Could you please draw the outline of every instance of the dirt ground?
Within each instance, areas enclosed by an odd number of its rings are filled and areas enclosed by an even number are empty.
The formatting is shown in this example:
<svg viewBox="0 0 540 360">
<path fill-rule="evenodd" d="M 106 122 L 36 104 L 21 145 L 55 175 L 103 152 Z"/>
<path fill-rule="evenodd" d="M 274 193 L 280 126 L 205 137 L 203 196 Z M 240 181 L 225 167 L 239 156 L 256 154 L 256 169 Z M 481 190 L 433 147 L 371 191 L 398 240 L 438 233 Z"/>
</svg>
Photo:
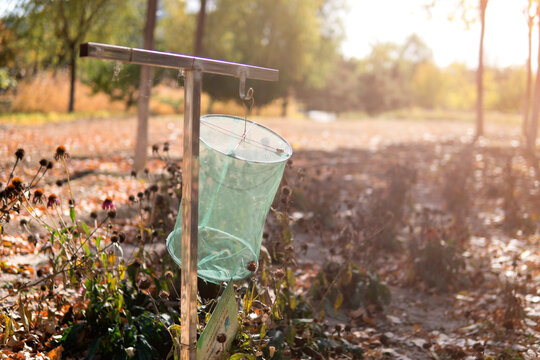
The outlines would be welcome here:
<svg viewBox="0 0 540 360">
<path fill-rule="evenodd" d="M 501 231 L 498 225 L 501 215 L 500 207 L 478 199 L 471 217 L 471 239 L 466 256 L 470 264 L 479 264 L 476 271 L 482 273 L 482 287 L 442 295 L 418 286 L 404 286 L 403 278 L 405 254 L 384 255 L 374 263 L 383 265 L 375 269 L 390 288 L 393 301 L 368 321 L 353 322 L 353 339 L 361 339 L 367 350 L 367 358 L 431 359 L 436 358 L 481 358 L 506 351 L 510 359 L 522 357 L 532 359 L 540 357 L 540 295 L 535 288 L 540 282 L 540 243 L 536 236 L 509 235 Z M 311 171 L 315 169 L 332 170 L 340 191 L 334 196 L 337 203 L 359 196 L 365 189 L 375 186 L 373 181 L 382 181 L 384 171 L 394 163 L 417 168 L 418 178 L 411 192 L 410 205 L 444 209 L 437 172 L 447 154 L 453 154 L 473 136 L 473 124 L 462 122 L 411 121 L 382 119 L 356 121 L 346 120 L 329 123 L 319 123 L 304 119 L 261 118 L 256 120 L 278 132 L 290 142 L 294 149 L 293 166 Z M 129 177 L 136 122 L 134 118 L 86 119 L 73 122 L 34 126 L 0 125 L 0 179 L 6 178 L 10 170 L 6 164 L 17 148 L 24 147 L 27 153 L 24 169 L 30 177 L 36 169 L 32 166 L 43 157 L 51 157 L 57 145 L 65 145 L 71 155 L 70 164 L 74 196 L 84 200 L 76 205 L 82 209 L 95 208 L 105 196 L 112 196 L 117 204 L 127 202 L 127 196 L 140 190 L 145 182 Z M 502 306 L 500 284 L 507 280 L 527 276 L 530 287 L 519 296 L 526 314 L 521 328 L 513 331 L 493 330 L 489 324 L 495 322 L 491 317 Z M 172 157 L 181 158 L 182 117 L 159 117 L 150 120 L 149 144 L 169 142 Z M 501 149 L 512 152 L 519 147 L 519 127 L 507 124 L 490 124 L 487 118 L 486 136 L 478 142 L 479 149 Z M 307 252 L 300 257 L 300 264 L 316 267 L 326 260 L 326 253 L 320 251 L 321 240 L 298 231 L 297 240 L 307 244 Z M 35 266 L 47 260 L 31 252 L 10 253 L 4 249 L 1 260 L 17 266 Z M 18 242 L 16 224 L 5 229 L 11 242 Z M 17 275 L 1 273 L 0 282 L 16 280 Z M 61 198 L 67 189 L 50 183 Z M 54 168 L 56 175 L 61 176 L 63 170 Z M 331 323 L 342 323 L 341 319 L 331 319 Z M 148 167 L 158 166 L 151 162 Z"/>
</svg>

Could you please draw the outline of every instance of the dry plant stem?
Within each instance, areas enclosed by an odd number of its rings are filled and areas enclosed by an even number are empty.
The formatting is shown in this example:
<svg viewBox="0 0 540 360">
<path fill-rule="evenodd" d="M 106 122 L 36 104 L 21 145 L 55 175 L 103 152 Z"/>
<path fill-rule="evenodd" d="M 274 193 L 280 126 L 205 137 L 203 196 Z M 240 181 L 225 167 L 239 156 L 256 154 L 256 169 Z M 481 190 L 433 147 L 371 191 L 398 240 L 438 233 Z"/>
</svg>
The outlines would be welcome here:
<svg viewBox="0 0 540 360">
<path fill-rule="evenodd" d="M 32 179 L 29 185 L 28 184 L 28 188 L 32 188 L 33 185 L 34 187 L 34 180 L 36 179 L 40 172 L 42 168 L 42 165 L 40 165 L 40 168 L 39 166 L 38 170 Z M 35 185 L 38 185 L 36 184 L 40 181 L 37 181 Z M 46 172 L 46 169 L 45 170 Z"/>
<path fill-rule="evenodd" d="M 17 198 L 15 198 L 8 203 L 6 207 L 8 209 L 5 211 L 10 212 L 17 203 L 19 200 L 19 198 L 15 197 Z M 21 193 L 24 194 L 24 192 Z"/>
<path fill-rule="evenodd" d="M 51 215 L 47 209 L 47 207 L 46 206 L 44 210 L 53 225 L 52 229 L 58 229 L 58 227 L 54 221 Z M 68 253 L 68 249 L 66 248 L 65 244 L 60 241 L 59 242 L 62 247 L 63 247 L 66 252 L 66 254 Z M 69 250 L 73 251 L 72 249 Z M 73 253 L 72 254 L 73 256 Z"/>
<path fill-rule="evenodd" d="M 161 314 L 158 308 L 155 300 L 149 291 L 145 292 L 150 299 L 153 306 L 156 312 L 156 314 Z M 161 319 L 162 318 L 158 318 L 160 319 L 159 321 L 167 331 L 171 337 L 172 340 L 174 338 L 173 335 L 169 329 L 163 322 Z"/>
<path fill-rule="evenodd" d="M 46 167 L 45 169 L 39 178 L 34 185 L 32 185 L 29 187 L 35 186 L 40 182 L 47 172 L 48 170 Z"/>
<path fill-rule="evenodd" d="M 70 182 L 69 172 L 67 166 L 65 159 L 65 157 L 62 157 L 62 161 L 66 175 L 67 182 L 69 194 L 70 194 L 70 199 L 75 205 L 75 203 L 71 187 Z M 76 223 L 76 214 L 75 217 L 74 223 Z"/>
<path fill-rule="evenodd" d="M 69 228 L 65 222 L 58 209 L 58 207 L 55 207 L 55 211 L 57 216 L 60 220 L 60 221 L 63 226 L 63 227 L 67 229 L 70 234 L 71 232 Z"/>
<path fill-rule="evenodd" d="M 18 157 L 17 157 L 14 165 L 11 172 L 7 182 L 9 185 L 9 183 L 13 177 L 14 172 L 17 165 L 18 165 L 19 159 Z"/>
<path fill-rule="evenodd" d="M 274 314 L 277 304 L 277 298 L 279 291 L 279 289 L 281 285 L 281 281 L 277 280 L 279 281 L 274 281 L 274 285 L 275 299 L 276 299 L 272 305 L 271 310 L 271 314 Z"/>
<path fill-rule="evenodd" d="M 68 227 L 63 218 L 59 212 L 58 207 L 55 208 L 56 213 L 63 225 L 65 229 L 67 229 L 69 235 L 72 235 L 70 227 Z M 74 249 L 75 246 L 72 246 L 75 244 L 71 244 L 72 237 L 68 237 L 68 244 L 73 255 L 74 254 L 77 252 Z"/>
<path fill-rule="evenodd" d="M 102 222 L 95 226 L 95 227 L 88 235 L 85 239 L 79 246 L 76 250 L 76 253 L 78 253 L 84 245 L 85 244 L 89 241 L 95 232 L 104 224 L 107 219 L 106 217 Z"/>
<path fill-rule="evenodd" d="M 53 219 L 51 215 L 47 209 L 47 207 L 45 207 L 44 210 L 45 213 L 48 217 L 52 224 L 52 227 L 50 227 L 56 229 L 59 227 L 56 224 L 56 223 Z"/>
<path fill-rule="evenodd" d="M 180 298 L 180 295 L 174 284 L 174 282 L 172 287 L 177 297 Z"/>
<path fill-rule="evenodd" d="M 49 232 L 51 234 L 53 233 L 52 228 L 52 226 L 50 226 L 42 219 L 39 216 L 33 215 L 36 214 L 36 211 L 28 200 L 23 193 L 23 198 L 28 205 L 28 207 L 27 207 L 23 205 L 25 209 L 32 218 L 43 225 Z"/>
<path fill-rule="evenodd" d="M 253 298 L 255 284 L 253 278 L 253 277 L 250 278 L 251 292 L 249 298 L 250 299 L 249 303 L 249 307 L 245 307 L 244 310 L 244 316 L 247 316 L 251 307 L 252 302 L 256 299 Z M 246 295 L 247 297 L 247 292 Z"/>
<path fill-rule="evenodd" d="M 334 286 L 342 274 L 342 273 L 345 268 L 346 267 L 342 264 L 337 274 L 329 285 L 322 297 L 317 307 L 316 308 L 318 314 L 321 310 L 322 305 L 323 307 L 323 303 L 330 291 Z"/>
<path fill-rule="evenodd" d="M 60 274 L 64 274 L 69 271 L 76 270 L 82 266 L 80 265 L 76 265 L 66 268 L 69 263 L 70 262 L 66 262 L 61 269 L 54 271 L 53 273 L 39 279 L 22 284 L 18 289 L 18 293 L 19 292 L 26 290 L 32 287 L 53 279 Z M 0 299 L 1 302 L 12 295 L 8 294 L 1 298 Z M 111 243 L 100 251 L 103 252 L 113 245 Z M 109 270 L 116 270 L 120 267 L 113 267 Z"/>
</svg>

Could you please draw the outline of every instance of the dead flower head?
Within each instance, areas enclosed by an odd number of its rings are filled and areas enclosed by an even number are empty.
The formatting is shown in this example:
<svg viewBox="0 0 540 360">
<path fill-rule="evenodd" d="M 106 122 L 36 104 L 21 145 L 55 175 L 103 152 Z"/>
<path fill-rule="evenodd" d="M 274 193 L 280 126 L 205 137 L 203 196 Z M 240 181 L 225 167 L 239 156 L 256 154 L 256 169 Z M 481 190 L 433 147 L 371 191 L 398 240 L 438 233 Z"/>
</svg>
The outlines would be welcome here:
<svg viewBox="0 0 540 360">
<path fill-rule="evenodd" d="M 221 333 L 217 335 L 216 339 L 219 343 L 223 343 L 222 344 L 226 342 L 227 337 L 225 333 Z"/>
<path fill-rule="evenodd" d="M 285 186 L 282 187 L 282 195 L 286 197 L 290 195 L 292 191 L 291 191 L 290 187 L 289 187 L 285 185 Z"/>
<path fill-rule="evenodd" d="M 43 197 L 44 193 L 42 189 L 40 188 L 39 188 L 34 191 L 34 192 L 32 200 L 34 204 L 37 204 L 42 202 L 43 201 Z"/>
<path fill-rule="evenodd" d="M 17 160 L 21 160 L 23 159 L 25 154 L 25 150 L 21 148 L 20 148 L 16 150 L 15 155 L 15 156 Z"/>
<path fill-rule="evenodd" d="M 18 191 L 22 190 L 23 186 L 23 182 L 21 178 L 19 177 L 14 177 L 11 182 L 11 183 L 15 188 Z"/>
<path fill-rule="evenodd" d="M 278 279 L 281 279 L 285 277 L 285 273 L 283 269 L 278 269 L 274 272 L 274 276 Z"/>
<path fill-rule="evenodd" d="M 246 267 L 248 271 L 253 272 L 255 272 L 257 269 L 257 265 L 255 261 L 250 261 L 247 265 Z"/>
<path fill-rule="evenodd" d="M 56 194 L 51 194 L 48 196 L 47 207 L 48 208 L 53 208 L 58 205 L 60 204 L 60 202 Z"/>
<path fill-rule="evenodd" d="M 165 300 L 169 299 L 170 293 L 165 290 L 161 290 L 158 295 L 160 299 Z"/>
<path fill-rule="evenodd" d="M 66 149 L 65 146 L 61 145 L 56 148 L 55 156 L 54 156 L 57 161 L 61 159 L 67 159 L 69 158 L 69 154 L 68 154 Z"/>
<path fill-rule="evenodd" d="M 106 197 L 102 204 L 102 209 L 105 210 L 114 210 L 115 208 L 111 197 Z"/>
<path fill-rule="evenodd" d="M 15 196 L 17 194 L 17 190 L 15 186 L 11 183 L 8 185 L 7 185 L 3 192 L 5 197 L 7 198 L 11 198 Z"/>
<path fill-rule="evenodd" d="M 112 209 L 107 212 L 107 214 L 108 218 L 113 219 L 117 216 L 116 210 Z"/>
</svg>

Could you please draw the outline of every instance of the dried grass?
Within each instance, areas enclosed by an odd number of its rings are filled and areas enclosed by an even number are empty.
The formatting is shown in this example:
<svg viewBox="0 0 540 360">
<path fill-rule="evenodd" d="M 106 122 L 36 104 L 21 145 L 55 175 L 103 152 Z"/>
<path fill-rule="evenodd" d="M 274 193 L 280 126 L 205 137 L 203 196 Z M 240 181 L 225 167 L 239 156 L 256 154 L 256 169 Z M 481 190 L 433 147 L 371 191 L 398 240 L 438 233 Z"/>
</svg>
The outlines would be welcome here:
<svg viewBox="0 0 540 360">
<path fill-rule="evenodd" d="M 9 95 L 8 99 L 11 104 L 9 110 L 16 113 L 65 113 L 68 107 L 69 91 L 69 74 L 66 70 L 56 72 L 43 72 L 30 79 L 20 81 L 16 92 Z M 126 112 L 124 103 L 120 101 L 111 101 L 107 95 L 103 93 L 93 94 L 87 85 L 77 80 L 75 94 L 75 112 L 82 113 L 107 112 L 112 113 Z M 160 84 L 152 88 L 152 95 L 150 103 L 150 112 L 155 115 L 168 115 L 184 113 L 184 88 Z M 230 101 L 215 101 L 211 112 L 243 116 L 245 112 L 244 107 L 231 99 Z M 282 111 L 282 100 L 278 99 L 259 110 L 253 109 L 253 114 L 257 113 L 263 116 L 280 116 Z M 203 115 L 208 108 L 210 98 L 207 94 L 203 94 L 201 100 L 201 108 Z M 293 101 L 289 103 L 289 113 L 296 112 L 296 105 Z M 136 113 L 136 105 L 127 112 Z"/>
</svg>

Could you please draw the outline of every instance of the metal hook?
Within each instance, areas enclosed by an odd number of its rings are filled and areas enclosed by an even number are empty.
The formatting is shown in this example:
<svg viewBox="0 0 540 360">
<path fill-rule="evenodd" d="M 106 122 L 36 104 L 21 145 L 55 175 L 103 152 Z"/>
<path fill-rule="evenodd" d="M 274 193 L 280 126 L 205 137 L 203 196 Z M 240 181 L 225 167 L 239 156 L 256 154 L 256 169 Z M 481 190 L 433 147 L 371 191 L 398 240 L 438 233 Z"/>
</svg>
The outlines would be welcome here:
<svg viewBox="0 0 540 360">
<path fill-rule="evenodd" d="M 245 91 L 245 86 L 247 77 L 247 73 L 245 69 L 241 69 L 240 71 L 240 75 L 239 80 L 240 80 L 239 87 L 239 94 L 240 98 L 244 101 L 248 101 L 252 99 L 253 97 L 254 90 L 250 87 L 248 90 L 247 95 Z"/>
</svg>

